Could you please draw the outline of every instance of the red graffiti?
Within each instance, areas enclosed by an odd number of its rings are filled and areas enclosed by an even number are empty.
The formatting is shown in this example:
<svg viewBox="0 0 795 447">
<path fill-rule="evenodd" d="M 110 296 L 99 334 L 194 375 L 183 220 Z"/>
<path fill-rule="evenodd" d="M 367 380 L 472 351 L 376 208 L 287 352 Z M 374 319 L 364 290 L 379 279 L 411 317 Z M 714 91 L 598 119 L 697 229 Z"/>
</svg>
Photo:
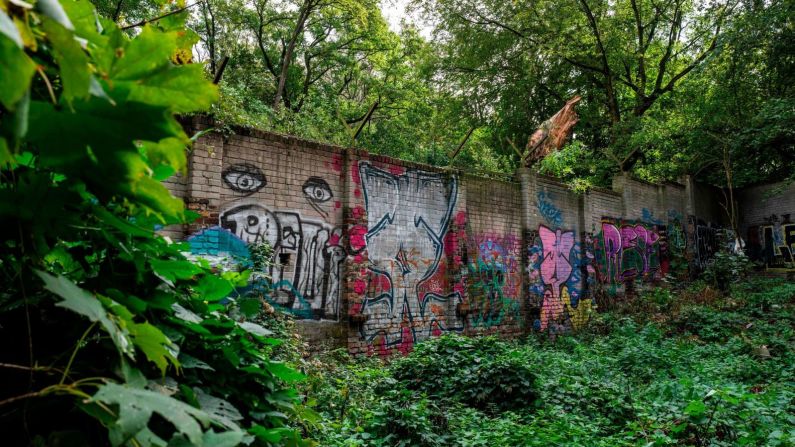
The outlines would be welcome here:
<svg viewBox="0 0 795 447">
<path fill-rule="evenodd" d="M 390 173 L 394 174 L 395 175 L 403 175 L 405 172 L 405 168 L 401 166 L 397 165 L 390 165 L 388 169 Z"/>
<path fill-rule="evenodd" d="M 354 225 L 350 230 L 349 235 L 350 247 L 355 251 L 363 250 L 366 246 L 366 241 L 365 236 L 367 232 L 367 228 L 363 225 Z"/>
<path fill-rule="evenodd" d="M 351 178 L 354 183 L 358 185 L 362 184 L 361 183 L 361 180 L 359 172 L 359 162 L 357 161 L 351 164 Z"/>
<path fill-rule="evenodd" d="M 459 227 L 463 227 L 466 224 L 467 218 L 466 212 L 462 211 L 460 211 L 455 215 L 454 220 L 455 224 L 459 226 Z"/>
<path fill-rule="evenodd" d="M 343 166 L 343 159 L 342 155 L 338 154 L 333 154 L 332 157 L 332 161 L 331 165 L 333 170 L 337 172 L 342 172 Z"/>
<path fill-rule="evenodd" d="M 362 280 L 364 279 L 359 278 L 354 281 L 354 291 L 358 294 L 364 294 L 366 290 L 367 286 L 366 281 Z"/>
</svg>

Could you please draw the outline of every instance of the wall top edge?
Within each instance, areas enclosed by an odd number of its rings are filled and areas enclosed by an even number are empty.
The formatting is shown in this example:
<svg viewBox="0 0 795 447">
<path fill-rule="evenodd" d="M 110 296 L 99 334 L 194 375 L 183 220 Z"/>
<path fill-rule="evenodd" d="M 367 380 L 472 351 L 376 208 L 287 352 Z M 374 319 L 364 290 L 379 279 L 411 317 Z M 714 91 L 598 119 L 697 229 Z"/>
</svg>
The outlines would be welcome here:
<svg viewBox="0 0 795 447">
<path fill-rule="evenodd" d="M 384 155 L 371 153 L 365 149 L 349 147 L 278 132 L 260 129 L 250 126 L 235 124 L 224 124 L 224 126 L 232 131 L 234 135 L 254 137 L 267 141 L 281 143 L 291 147 L 299 145 L 310 149 L 323 150 L 335 153 L 342 153 L 350 151 L 353 155 L 382 163 L 389 163 L 412 168 L 461 176 L 466 176 L 508 183 L 516 183 L 514 175 L 493 172 L 494 176 L 482 173 L 467 173 L 460 168 L 435 166 L 423 163 L 400 159 Z M 203 114 L 188 116 L 179 116 L 178 120 L 184 127 L 192 127 L 196 130 L 202 130 L 220 124 L 212 116 Z M 683 183 L 667 181 L 654 183 L 639 179 L 632 176 L 626 176 L 629 180 L 653 186 L 669 186 L 679 188 L 686 188 Z M 556 178 L 546 175 L 536 174 L 539 179 L 569 188 L 566 184 Z M 591 187 L 588 192 L 595 191 L 610 194 L 616 194 L 612 189 L 598 187 Z M 740 190 L 780 184 L 753 185 Z M 703 183 L 699 185 L 712 186 Z"/>
</svg>

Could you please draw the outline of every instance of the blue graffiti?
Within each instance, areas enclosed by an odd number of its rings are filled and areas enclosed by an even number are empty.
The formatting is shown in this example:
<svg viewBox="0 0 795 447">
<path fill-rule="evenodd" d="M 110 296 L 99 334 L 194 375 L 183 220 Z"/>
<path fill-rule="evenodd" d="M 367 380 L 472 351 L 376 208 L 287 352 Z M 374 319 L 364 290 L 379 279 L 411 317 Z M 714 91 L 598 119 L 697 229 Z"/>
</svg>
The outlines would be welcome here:
<svg viewBox="0 0 795 447">
<path fill-rule="evenodd" d="M 295 287 L 291 281 L 286 279 L 273 283 L 269 277 L 256 277 L 246 286 L 238 287 L 225 298 L 224 302 L 244 297 L 262 298 L 275 307 L 300 318 L 311 319 L 316 317 L 311 305 Z M 215 226 L 203 230 L 187 238 L 191 255 L 218 258 L 225 258 L 221 262 L 246 268 L 250 268 L 253 264 L 247 244 L 230 231 L 219 226 Z M 293 304 L 289 306 L 279 303 L 274 294 L 290 295 Z"/>
<path fill-rule="evenodd" d="M 215 257 L 221 256 L 230 258 L 235 263 L 247 267 L 251 265 L 250 253 L 246 244 L 234 234 L 228 230 L 218 226 L 214 226 L 201 231 L 187 238 L 191 253 L 195 255 L 209 255 Z"/>
<path fill-rule="evenodd" d="M 548 224 L 555 227 L 559 227 L 563 225 L 563 217 L 562 213 L 552 202 L 553 198 L 551 194 L 547 194 L 544 190 L 537 192 L 537 203 L 538 211 Z"/>
<path fill-rule="evenodd" d="M 663 224 L 663 222 L 654 216 L 652 211 L 646 208 L 642 208 L 642 216 L 641 221 L 654 224 L 661 225 Z"/>
</svg>

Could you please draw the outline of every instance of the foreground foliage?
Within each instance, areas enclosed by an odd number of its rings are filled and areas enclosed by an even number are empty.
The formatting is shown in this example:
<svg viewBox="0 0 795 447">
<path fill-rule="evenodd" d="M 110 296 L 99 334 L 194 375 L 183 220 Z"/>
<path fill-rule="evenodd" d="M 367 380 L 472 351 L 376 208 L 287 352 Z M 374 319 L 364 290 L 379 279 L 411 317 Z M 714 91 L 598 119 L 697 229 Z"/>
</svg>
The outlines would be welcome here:
<svg viewBox="0 0 795 447">
<path fill-rule="evenodd" d="M 421 344 L 411 355 L 383 367 L 377 360 L 353 360 L 340 353 L 317 365 L 308 386 L 326 423 L 317 434 L 323 446 L 572 446 L 669 445 L 724 446 L 747 445 L 786 446 L 795 442 L 795 285 L 772 281 L 750 281 L 735 286 L 727 296 L 703 284 L 677 293 L 659 290 L 645 295 L 611 313 L 599 314 L 587 333 L 550 340 L 536 337 L 513 343 L 492 338 L 474 339 L 450 335 Z"/>
<path fill-rule="evenodd" d="M 306 445 L 294 420 L 311 420 L 311 413 L 301 409 L 298 392 L 289 385 L 303 376 L 274 357 L 283 341 L 251 317 L 259 311 L 224 299 L 247 280 L 248 272 L 215 272 L 206 262 L 192 263 L 181 254 L 185 247 L 155 234 L 155 228 L 189 221 L 181 200 L 172 197 L 161 181 L 186 168 L 186 147 L 191 143 L 173 114 L 204 110 L 217 98 L 216 87 L 204 79 L 202 66 L 176 64 L 195 42 L 194 35 L 184 28 L 184 13 L 126 33 L 111 21 L 99 18 L 88 0 L 41 0 L 31 3 L 2 1 L 0 9 L 0 238 L 0 332 L 4 341 L 0 362 L 0 429 L 4 445 L 109 445 L 157 446 Z"/>
</svg>

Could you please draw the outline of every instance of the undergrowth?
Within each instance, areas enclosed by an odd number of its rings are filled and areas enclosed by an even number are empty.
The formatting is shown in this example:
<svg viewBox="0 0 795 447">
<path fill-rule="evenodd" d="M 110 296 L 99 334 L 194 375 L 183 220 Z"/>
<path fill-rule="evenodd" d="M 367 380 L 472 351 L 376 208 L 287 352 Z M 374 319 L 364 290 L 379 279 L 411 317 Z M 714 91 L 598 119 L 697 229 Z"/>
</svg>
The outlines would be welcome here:
<svg viewBox="0 0 795 447">
<path fill-rule="evenodd" d="M 677 292 L 659 289 L 645 294 L 609 313 L 599 314 L 586 331 L 552 341 L 536 335 L 517 341 L 448 335 L 422 343 L 409 355 L 386 364 L 374 358 L 352 359 L 339 350 L 314 363 L 304 390 L 323 421 L 313 435 L 323 446 L 571 446 L 674 445 L 711 446 L 757 445 L 774 446 L 795 445 L 795 331 L 795 284 L 769 280 L 753 280 L 734 285 L 726 294 L 699 283 Z"/>
</svg>

